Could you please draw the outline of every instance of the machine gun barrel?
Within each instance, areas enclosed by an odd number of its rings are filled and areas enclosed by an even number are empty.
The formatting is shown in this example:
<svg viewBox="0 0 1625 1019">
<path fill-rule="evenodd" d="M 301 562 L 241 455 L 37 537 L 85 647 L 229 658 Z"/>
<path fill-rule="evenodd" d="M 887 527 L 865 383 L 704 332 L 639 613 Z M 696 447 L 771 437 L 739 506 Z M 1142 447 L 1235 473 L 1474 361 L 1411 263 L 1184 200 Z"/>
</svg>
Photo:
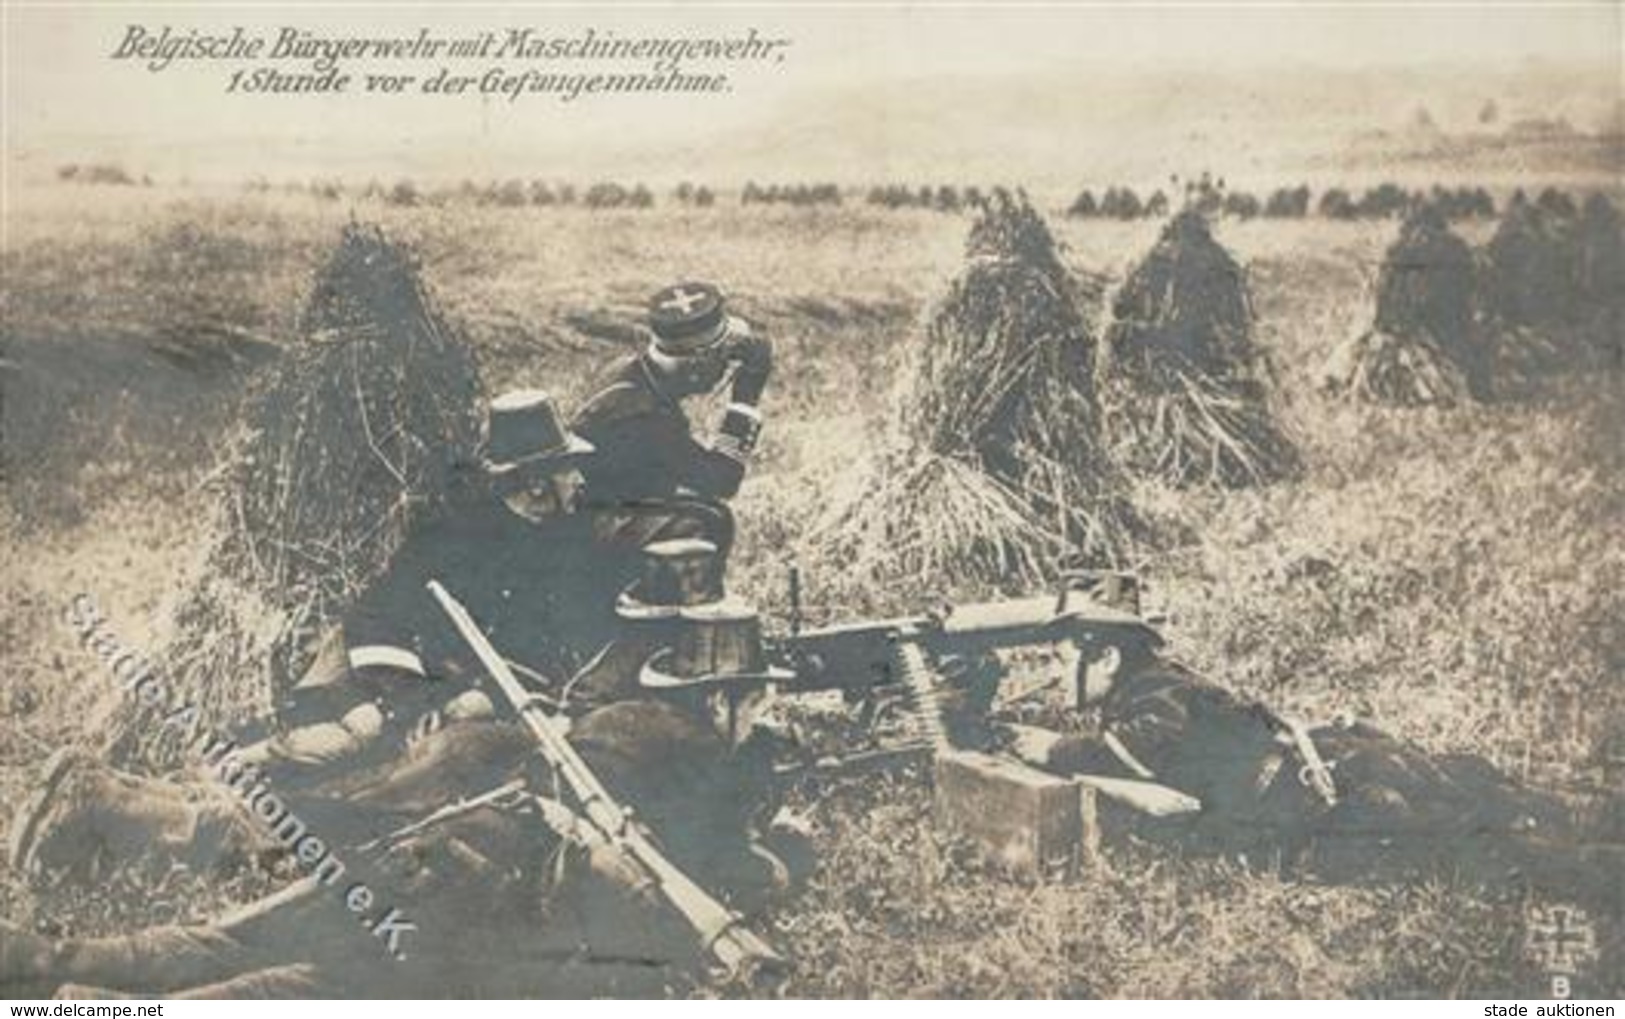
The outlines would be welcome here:
<svg viewBox="0 0 1625 1019">
<path fill-rule="evenodd" d="M 1065 641 L 1089 634 L 1133 633 L 1160 643 L 1155 631 L 1141 616 L 1081 599 L 1074 605 L 1070 597 L 1041 596 L 955 606 L 936 613 L 844 623 L 795 631 L 775 643 L 798 677 L 778 685 L 783 693 L 827 689 L 864 690 L 901 681 L 895 660 L 895 646 L 902 641 L 924 648 L 928 656 L 963 655 Z"/>
<path fill-rule="evenodd" d="M 712 954 L 730 976 L 751 982 L 774 977 L 785 969 L 784 960 L 765 940 L 745 926 L 742 918 L 724 906 L 666 858 L 627 809 L 618 804 L 570 744 L 560 723 L 530 696 L 466 610 L 442 585 L 431 579 L 428 588 L 536 740 L 542 756 L 564 778 L 586 818 L 622 856 L 644 872 L 701 939 L 704 948 Z"/>
</svg>

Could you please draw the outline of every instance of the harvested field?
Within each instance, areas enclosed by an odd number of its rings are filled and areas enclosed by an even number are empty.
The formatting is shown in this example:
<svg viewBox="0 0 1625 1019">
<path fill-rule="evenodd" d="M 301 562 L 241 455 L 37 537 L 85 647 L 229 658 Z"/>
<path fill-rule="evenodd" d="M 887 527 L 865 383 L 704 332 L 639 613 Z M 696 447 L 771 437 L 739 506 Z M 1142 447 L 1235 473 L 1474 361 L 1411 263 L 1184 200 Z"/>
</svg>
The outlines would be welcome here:
<svg viewBox="0 0 1625 1019">
<path fill-rule="evenodd" d="M 1332 399 L 1315 385 L 1331 347 L 1371 322 L 1370 284 L 1393 233 L 1384 222 L 1260 219 L 1224 225 L 1224 243 L 1248 273 L 1255 343 L 1275 364 L 1275 419 L 1297 439 L 1302 471 L 1258 489 L 1181 486 L 1151 475 L 1131 481 L 1126 496 L 1156 533 L 1130 553 L 1177 654 L 1223 682 L 1307 719 L 1349 711 L 1435 751 L 1480 753 L 1522 780 L 1580 799 L 1606 787 L 1608 757 L 1625 733 L 1625 446 L 1625 378 L 1605 371 L 1554 379 L 1518 403 L 1403 409 Z M 97 744 L 122 709 L 103 670 L 58 622 L 69 598 L 89 592 L 125 641 L 153 648 L 170 594 L 198 580 L 215 442 L 243 423 L 254 381 L 295 347 L 304 299 L 349 216 L 345 208 L 307 196 L 39 185 L 16 202 L 0 264 L 5 478 L 0 533 L 9 576 L 0 610 L 0 822 L 9 823 L 51 747 Z M 1122 836 L 1108 840 L 1104 869 L 1073 883 L 1018 886 L 980 872 L 931 828 L 924 784 L 906 775 L 840 783 L 805 793 L 822 864 L 809 891 L 774 912 L 770 925 L 797 965 L 789 990 L 802 995 L 1413 996 L 1526 997 L 1547 985 L 1521 942 L 1530 902 L 1452 885 L 1330 887 L 1178 856 Z M 779 341 L 762 452 L 734 506 L 742 528 L 729 587 L 759 602 L 773 626 L 785 611 L 784 568 L 799 557 L 810 617 L 829 621 L 951 594 L 899 576 L 883 591 L 823 568 L 809 538 L 822 506 L 860 457 L 881 455 L 894 382 L 934 295 L 963 268 L 964 220 L 925 209 L 740 207 L 729 199 L 712 208 L 377 209 L 386 236 L 411 246 L 448 325 L 466 335 L 486 387 L 543 386 L 573 405 L 594 369 L 628 347 L 625 325 L 650 287 L 704 270 Z M 179 875 L 154 888 L 100 896 L 49 914 L 9 872 L 0 882 L 0 915 L 83 933 L 207 915 L 252 885 L 211 889 Z M 1036 202 L 1056 233 L 1067 270 L 1120 283 L 1156 238 L 1158 223 L 1064 218 L 1059 197 Z M 1587 996 L 1625 995 L 1625 928 L 1598 920 L 1601 963 L 1576 985 Z M 207 357 L 176 358 L 176 336 L 196 336 L 207 322 Z"/>
</svg>

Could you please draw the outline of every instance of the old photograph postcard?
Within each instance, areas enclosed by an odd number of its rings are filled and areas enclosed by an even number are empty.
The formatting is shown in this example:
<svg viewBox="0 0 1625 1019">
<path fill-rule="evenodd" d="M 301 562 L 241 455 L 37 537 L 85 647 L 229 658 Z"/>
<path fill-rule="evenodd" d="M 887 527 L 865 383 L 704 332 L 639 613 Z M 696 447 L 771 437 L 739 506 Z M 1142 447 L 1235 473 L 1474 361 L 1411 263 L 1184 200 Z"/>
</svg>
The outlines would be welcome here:
<svg viewBox="0 0 1625 1019">
<path fill-rule="evenodd" d="M 1609 1015 L 1625 984 L 1625 116 L 1619 3 L 231 4 L 7 1 L 0 5 L 0 557 L 0 996 L 15 999 L 737 998 L 1498 999 L 1559 1015 Z"/>
</svg>

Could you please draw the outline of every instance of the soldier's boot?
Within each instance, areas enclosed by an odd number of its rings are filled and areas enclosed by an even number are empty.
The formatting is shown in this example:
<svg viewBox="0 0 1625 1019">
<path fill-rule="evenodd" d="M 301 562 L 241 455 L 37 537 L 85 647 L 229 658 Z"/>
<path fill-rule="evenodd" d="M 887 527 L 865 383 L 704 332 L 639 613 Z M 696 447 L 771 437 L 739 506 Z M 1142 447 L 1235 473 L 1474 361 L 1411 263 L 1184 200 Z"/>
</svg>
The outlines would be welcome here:
<svg viewBox="0 0 1625 1019">
<path fill-rule="evenodd" d="M 105 988 L 138 988 L 158 993 L 210 984 L 233 977 L 249 966 L 249 952 L 237 939 L 222 931 L 199 927 L 164 927 L 122 936 L 91 939 L 48 939 L 0 920 L 0 987 L 75 984 Z"/>
<path fill-rule="evenodd" d="M 50 807 L 59 787 L 71 771 L 83 762 L 83 753 L 69 747 L 62 747 L 49 756 L 35 793 L 22 807 L 14 819 L 8 841 L 8 863 L 14 872 L 22 873 L 26 870 L 30 856 L 48 816 Z"/>
<path fill-rule="evenodd" d="M 144 858 L 187 865 L 195 870 L 211 869 L 252 853 L 276 848 L 269 836 L 257 829 L 224 787 L 207 781 L 185 782 L 155 780 L 119 772 L 79 751 L 61 751 L 49 760 L 41 789 L 15 820 L 9 845 L 12 870 L 35 877 L 89 879 Z"/>
<path fill-rule="evenodd" d="M 316 969 L 307 963 L 262 968 L 216 982 L 165 993 L 164 998 L 180 1000 L 230 1000 L 311 998 L 317 996 L 318 986 Z M 69 1000 L 110 1000 L 151 997 L 150 992 L 121 990 L 71 982 L 57 988 L 54 998 Z"/>
</svg>

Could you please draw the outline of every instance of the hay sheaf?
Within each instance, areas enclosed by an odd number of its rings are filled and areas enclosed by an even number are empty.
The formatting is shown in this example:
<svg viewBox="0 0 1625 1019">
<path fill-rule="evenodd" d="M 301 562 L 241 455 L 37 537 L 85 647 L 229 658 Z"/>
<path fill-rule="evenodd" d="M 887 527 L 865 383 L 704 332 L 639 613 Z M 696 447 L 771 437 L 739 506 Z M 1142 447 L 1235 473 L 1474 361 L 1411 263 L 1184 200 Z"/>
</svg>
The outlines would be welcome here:
<svg viewBox="0 0 1625 1019">
<path fill-rule="evenodd" d="M 1592 194 L 1585 202 L 1576 234 L 1572 266 L 1579 306 L 1581 334 L 1600 359 L 1602 366 L 1616 370 L 1625 369 L 1625 287 L 1620 284 L 1625 278 L 1625 222 L 1616 206 L 1603 194 Z"/>
<path fill-rule="evenodd" d="M 1300 465 L 1295 445 L 1276 420 L 1269 401 L 1273 377 L 1267 359 L 1252 339 L 1254 317 L 1243 269 L 1213 237 L 1204 216 L 1187 209 L 1167 224 L 1153 249 L 1127 278 L 1113 301 L 1114 323 L 1108 331 L 1098 382 L 1105 431 L 1117 456 L 1133 470 L 1175 484 L 1258 485 L 1295 475 Z"/>
<path fill-rule="evenodd" d="M 970 584 L 972 590 L 1034 585 L 1046 578 L 1065 547 L 1058 534 L 1034 513 L 1020 491 L 968 460 L 903 447 L 883 452 L 875 461 L 858 466 L 854 490 L 837 493 L 833 511 L 815 527 L 814 539 L 829 576 L 847 578 L 854 590 L 840 593 L 862 598 L 861 588 L 910 577 L 928 584 Z M 876 609 L 871 597 L 864 604 Z"/>
<path fill-rule="evenodd" d="M 1511 328 L 1557 329 L 1565 324 L 1573 313 L 1576 295 L 1567 255 L 1573 241 L 1575 226 L 1573 219 L 1533 203 L 1514 198 L 1485 249 L 1483 261 L 1482 313 L 1491 323 Z"/>
<path fill-rule="evenodd" d="M 1425 335 L 1413 333 L 1402 335 L 1375 329 L 1358 335 L 1335 351 L 1327 366 L 1324 384 L 1329 391 L 1348 394 L 1365 401 L 1402 406 L 1453 406 L 1468 399 L 1469 389 L 1466 375 L 1454 360 Z"/>
<path fill-rule="evenodd" d="M 1606 306 L 1586 291 L 1586 247 L 1600 240 L 1601 231 L 1590 236 L 1570 206 L 1546 201 L 1532 203 L 1516 198 L 1478 259 L 1481 276 L 1479 317 L 1491 385 L 1497 398 L 1524 396 L 1537 391 L 1546 378 L 1607 363 L 1608 350 L 1617 340 L 1606 335 L 1617 317 L 1595 311 Z M 1594 253 L 1604 263 L 1608 257 L 1604 246 Z"/>
<path fill-rule="evenodd" d="M 1253 340 L 1254 314 L 1242 266 L 1214 238 L 1206 218 L 1189 209 L 1175 216 L 1164 228 L 1152 249 L 1129 275 L 1113 299 L 1114 322 L 1107 339 L 1111 361 L 1128 368 L 1140 362 L 1156 362 L 1175 355 L 1196 370 L 1218 376 L 1250 367 L 1260 356 Z"/>
<path fill-rule="evenodd" d="M 902 423 L 906 431 L 936 453 L 969 453 L 1005 474 L 1016 468 L 1011 461 L 1018 441 L 1061 422 L 1086 440 L 1085 452 L 1097 442 L 1092 434 L 1097 413 L 1087 395 L 1094 362 L 1093 342 L 1066 280 L 1018 258 L 977 255 L 949 286 L 924 325 L 924 339 L 905 368 L 912 398 L 902 402 Z"/>
<path fill-rule="evenodd" d="M 932 306 L 894 390 L 892 420 L 866 480 L 845 499 L 836 500 L 813 539 L 835 562 L 875 579 L 927 576 L 947 584 L 1027 585 L 1052 576 L 1061 561 L 1116 562 L 1135 527 L 1121 478 L 1102 448 L 1092 382 L 1096 345 L 1084 308 L 1099 294 L 1097 281 L 1077 278 L 1066 269 L 1048 227 L 1023 197 L 1000 194 L 984 206 L 966 241 L 967 265 Z"/>
<path fill-rule="evenodd" d="M 1410 216 L 1386 253 L 1377 284 L 1375 320 L 1371 329 L 1336 349 L 1326 367 L 1324 388 L 1363 400 L 1405 406 L 1449 406 L 1483 393 L 1487 359 L 1477 336 L 1473 317 L 1474 267 L 1471 249 L 1449 230 L 1441 216 L 1430 208 L 1420 208 Z"/>
<path fill-rule="evenodd" d="M 441 318 L 410 254 L 374 229 L 351 224 L 319 273 L 301 319 L 302 337 L 251 395 L 243 422 L 212 482 L 217 500 L 205 533 L 199 581 L 170 605 L 159 661 L 174 696 L 197 706 L 201 724 L 221 728 L 264 715 L 309 664 L 320 636 L 385 567 L 412 527 L 444 506 L 475 460 L 480 433 L 481 388 L 473 355 Z M 153 727 L 151 717 L 138 717 L 112 739 L 116 750 L 153 759 L 173 752 L 173 732 Z"/>
</svg>

